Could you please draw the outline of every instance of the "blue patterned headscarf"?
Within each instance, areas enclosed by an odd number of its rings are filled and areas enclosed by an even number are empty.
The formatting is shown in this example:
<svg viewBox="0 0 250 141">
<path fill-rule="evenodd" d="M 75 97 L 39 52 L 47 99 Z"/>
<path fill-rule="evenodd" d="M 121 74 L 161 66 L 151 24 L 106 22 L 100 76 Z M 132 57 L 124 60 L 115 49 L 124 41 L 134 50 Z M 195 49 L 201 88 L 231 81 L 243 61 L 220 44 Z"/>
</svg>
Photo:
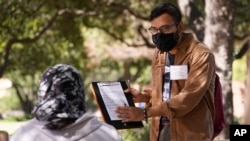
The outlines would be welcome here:
<svg viewBox="0 0 250 141">
<path fill-rule="evenodd" d="M 50 129 L 59 129 L 64 127 L 72 123 L 77 119 L 83 114 L 85 113 L 85 109 L 84 88 L 81 76 L 75 68 L 69 65 L 63 64 L 57 64 L 46 69 L 40 78 L 40 82 L 38 92 L 38 99 L 39 101 L 32 111 L 33 115 L 35 116 L 37 120 L 45 122 L 45 126 Z"/>
</svg>

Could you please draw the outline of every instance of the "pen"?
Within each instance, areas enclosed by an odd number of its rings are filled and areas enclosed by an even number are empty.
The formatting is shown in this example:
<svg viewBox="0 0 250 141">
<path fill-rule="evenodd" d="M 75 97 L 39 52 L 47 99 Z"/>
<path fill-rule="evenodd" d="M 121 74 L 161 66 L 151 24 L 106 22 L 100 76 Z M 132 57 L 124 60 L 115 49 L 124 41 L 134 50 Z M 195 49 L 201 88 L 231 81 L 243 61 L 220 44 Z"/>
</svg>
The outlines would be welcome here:
<svg viewBox="0 0 250 141">
<path fill-rule="evenodd" d="M 129 89 L 130 87 L 130 80 L 127 80 L 127 83 Z"/>
</svg>

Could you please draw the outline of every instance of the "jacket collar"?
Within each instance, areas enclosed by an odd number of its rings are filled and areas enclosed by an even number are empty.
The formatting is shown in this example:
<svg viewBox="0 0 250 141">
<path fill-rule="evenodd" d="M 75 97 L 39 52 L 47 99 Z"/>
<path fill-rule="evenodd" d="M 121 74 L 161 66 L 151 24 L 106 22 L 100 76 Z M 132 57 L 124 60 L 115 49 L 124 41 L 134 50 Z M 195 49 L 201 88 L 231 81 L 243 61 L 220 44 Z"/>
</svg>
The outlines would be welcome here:
<svg viewBox="0 0 250 141">
<path fill-rule="evenodd" d="M 182 60 L 186 58 L 186 55 L 190 54 L 192 51 L 192 49 L 191 44 L 194 43 L 195 39 L 193 35 L 191 34 L 193 33 L 182 33 L 182 37 L 180 42 L 181 43 L 177 44 L 176 49 L 177 47 L 177 53 L 176 51 L 175 57 L 179 59 L 175 59 L 175 64 L 182 61 Z"/>
</svg>

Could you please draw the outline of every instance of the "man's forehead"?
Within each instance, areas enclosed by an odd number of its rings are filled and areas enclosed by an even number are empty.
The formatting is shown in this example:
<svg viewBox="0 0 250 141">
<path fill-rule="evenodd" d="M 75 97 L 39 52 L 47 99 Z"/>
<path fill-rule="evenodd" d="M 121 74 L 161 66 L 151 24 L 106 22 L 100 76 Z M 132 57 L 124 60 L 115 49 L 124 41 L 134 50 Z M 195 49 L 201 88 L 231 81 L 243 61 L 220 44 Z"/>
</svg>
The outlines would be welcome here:
<svg viewBox="0 0 250 141">
<path fill-rule="evenodd" d="M 169 14 L 165 13 L 166 14 L 163 14 L 157 17 L 150 22 L 152 27 L 160 27 L 166 25 L 170 25 L 175 23 L 173 19 Z"/>
</svg>

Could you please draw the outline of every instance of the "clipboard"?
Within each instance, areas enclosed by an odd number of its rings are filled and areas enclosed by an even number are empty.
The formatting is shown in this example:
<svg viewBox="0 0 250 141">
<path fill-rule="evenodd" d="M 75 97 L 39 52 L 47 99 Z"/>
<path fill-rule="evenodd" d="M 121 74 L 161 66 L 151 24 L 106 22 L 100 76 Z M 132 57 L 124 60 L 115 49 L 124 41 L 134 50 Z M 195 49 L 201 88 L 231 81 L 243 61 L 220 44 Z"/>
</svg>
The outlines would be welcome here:
<svg viewBox="0 0 250 141">
<path fill-rule="evenodd" d="M 91 90 L 92 93 L 97 103 L 98 107 L 101 112 L 103 120 L 107 123 L 114 126 L 117 130 L 122 129 L 140 128 L 144 127 L 142 121 L 130 122 L 123 123 L 122 120 L 117 117 L 115 117 L 114 108 L 115 110 L 117 106 L 124 106 L 123 104 L 126 104 L 127 106 L 131 106 L 135 107 L 131 94 L 126 94 L 125 95 L 124 90 L 128 88 L 128 87 L 125 81 L 101 81 L 97 82 L 92 82 L 90 86 Z M 115 105 L 110 105 L 108 104 L 112 103 Z M 124 101 L 124 103 L 121 103 L 121 101 Z"/>
</svg>

